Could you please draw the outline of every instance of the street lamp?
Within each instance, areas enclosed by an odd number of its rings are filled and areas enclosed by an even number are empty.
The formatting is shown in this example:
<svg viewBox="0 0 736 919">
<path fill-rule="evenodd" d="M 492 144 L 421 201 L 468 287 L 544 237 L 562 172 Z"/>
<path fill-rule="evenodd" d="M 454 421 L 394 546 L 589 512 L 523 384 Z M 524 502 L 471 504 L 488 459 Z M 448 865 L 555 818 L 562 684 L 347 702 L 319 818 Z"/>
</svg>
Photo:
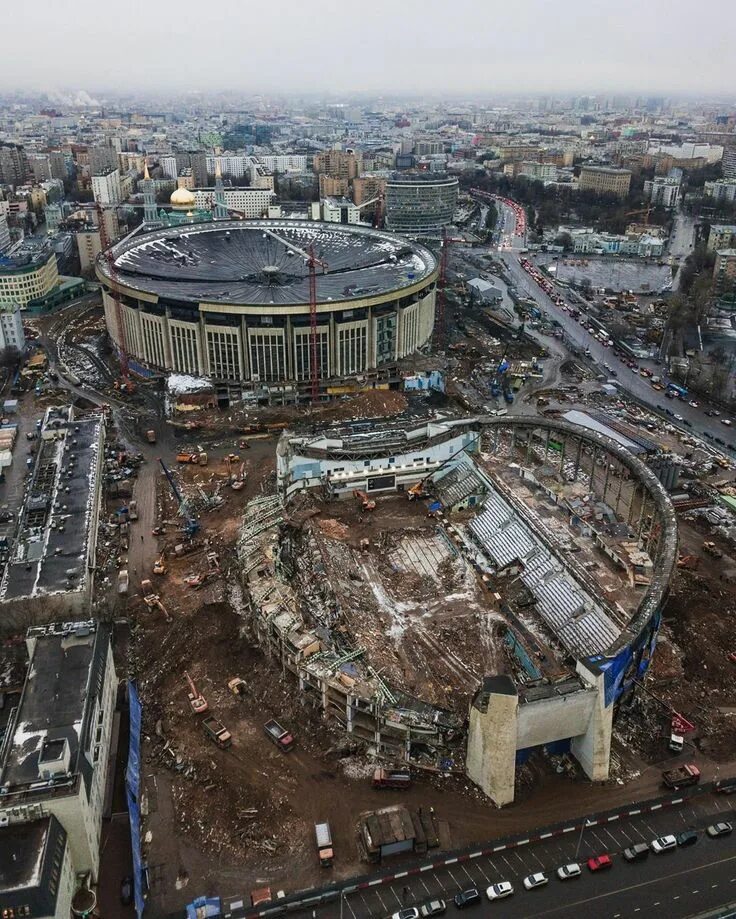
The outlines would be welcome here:
<svg viewBox="0 0 736 919">
<path fill-rule="evenodd" d="M 577 860 L 582 842 L 583 835 L 584 831 L 588 826 L 588 819 L 586 815 L 582 824 L 575 853 L 575 860 Z"/>
</svg>

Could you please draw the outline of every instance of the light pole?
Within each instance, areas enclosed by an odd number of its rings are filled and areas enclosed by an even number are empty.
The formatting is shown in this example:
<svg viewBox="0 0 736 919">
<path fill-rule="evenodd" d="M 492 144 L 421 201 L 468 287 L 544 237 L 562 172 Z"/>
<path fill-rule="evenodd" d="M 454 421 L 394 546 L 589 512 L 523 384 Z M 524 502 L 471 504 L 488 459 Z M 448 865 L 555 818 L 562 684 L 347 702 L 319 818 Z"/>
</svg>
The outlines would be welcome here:
<svg viewBox="0 0 736 919">
<path fill-rule="evenodd" d="M 588 820 L 587 815 L 582 822 L 581 828 L 575 853 L 575 860 L 577 860 L 582 842 L 583 835 L 584 831 L 588 826 Z"/>
</svg>

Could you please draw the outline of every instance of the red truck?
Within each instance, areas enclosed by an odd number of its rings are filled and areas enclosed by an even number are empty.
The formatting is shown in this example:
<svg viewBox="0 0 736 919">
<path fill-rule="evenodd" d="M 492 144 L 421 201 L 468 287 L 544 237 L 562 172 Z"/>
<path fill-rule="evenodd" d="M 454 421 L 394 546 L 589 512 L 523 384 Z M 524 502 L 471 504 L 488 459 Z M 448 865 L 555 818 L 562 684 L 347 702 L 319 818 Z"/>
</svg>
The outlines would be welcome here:
<svg viewBox="0 0 736 919">
<path fill-rule="evenodd" d="M 410 773 L 405 770 L 389 770 L 382 768 L 378 768 L 374 771 L 372 783 L 374 788 L 389 789 L 405 789 L 411 786 L 412 781 Z"/>
<path fill-rule="evenodd" d="M 264 731 L 269 739 L 283 752 L 288 752 L 292 748 L 294 741 L 293 737 L 290 732 L 284 729 L 279 723 L 272 719 L 264 724 Z"/>
<path fill-rule="evenodd" d="M 687 764 L 674 769 L 662 773 L 663 784 L 667 787 L 675 790 L 697 784 L 699 783 L 701 775 L 699 768 L 693 764 Z"/>
</svg>

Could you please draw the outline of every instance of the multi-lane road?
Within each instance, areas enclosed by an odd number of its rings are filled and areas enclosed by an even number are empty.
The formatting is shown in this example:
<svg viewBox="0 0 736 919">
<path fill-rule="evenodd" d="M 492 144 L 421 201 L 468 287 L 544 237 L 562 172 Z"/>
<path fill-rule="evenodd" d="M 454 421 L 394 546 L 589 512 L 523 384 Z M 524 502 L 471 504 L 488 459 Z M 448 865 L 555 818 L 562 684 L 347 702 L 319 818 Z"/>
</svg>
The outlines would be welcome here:
<svg viewBox="0 0 736 919">
<path fill-rule="evenodd" d="M 579 919 L 627 919 L 639 916 L 672 919 L 694 916 L 705 910 L 736 901 L 736 835 L 711 840 L 704 831 L 706 826 L 718 819 L 735 820 L 736 798 L 705 794 L 687 800 L 680 806 L 620 819 L 532 844 L 466 860 L 461 859 L 427 871 L 396 877 L 388 883 L 362 888 L 324 906 L 313 906 L 294 914 L 303 917 L 316 916 L 322 919 L 384 919 L 401 909 L 439 898 L 447 903 L 447 916 L 461 915 L 451 900 L 457 892 L 474 887 L 484 896 L 482 904 L 467 909 L 467 915 L 562 919 L 573 916 Z M 627 846 L 688 829 L 698 830 L 697 844 L 648 858 L 640 863 L 626 863 L 621 853 Z M 486 888 L 503 880 L 513 883 L 514 895 L 492 905 L 485 897 Z M 590 856 L 609 853 L 614 865 L 609 871 L 592 874 L 583 862 Z M 561 883 L 554 874 L 558 867 L 576 861 L 583 864 L 582 876 Z M 527 892 L 523 887 L 523 877 L 535 872 L 544 872 L 549 878 L 548 886 Z"/>
<path fill-rule="evenodd" d="M 669 400 L 664 397 L 664 393 L 653 389 L 649 382 L 616 358 L 611 349 L 606 347 L 591 335 L 568 313 L 560 309 L 521 266 L 517 250 L 504 250 L 499 255 L 518 290 L 534 300 L 545 314 L 559 323 L 568 339 L 582 350 L 589 349 L 591 360 L 602 369 L 606 362 L 616 370 L 618 384 L 622 390 L 630 393 L 643 403 L 662 412 L 668 408 L 690 422 L 691 428 L 679 425 L 697 435 L 710 434 L 713 441 L 717 437 L 736 449 L 736 428 L 723 425 L 718 418 L 709 417 L 705 413 L 706 406 L 701 403 L 697 409 L 682 400 Z M 651 361 L 640 361 L 639 366 L 651 368 L 655 373 L 662 374 L 662 367 Z M 670 423 L 678 424 L 670 417 Z"/>
</svg>

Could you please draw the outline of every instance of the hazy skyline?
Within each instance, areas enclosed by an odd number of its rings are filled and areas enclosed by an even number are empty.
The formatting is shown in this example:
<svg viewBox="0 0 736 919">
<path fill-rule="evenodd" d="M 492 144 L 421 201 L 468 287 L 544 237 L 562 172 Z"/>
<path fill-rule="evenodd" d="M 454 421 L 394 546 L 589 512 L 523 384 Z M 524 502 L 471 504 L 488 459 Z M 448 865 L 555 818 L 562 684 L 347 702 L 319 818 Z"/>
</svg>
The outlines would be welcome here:
<svg viewBox="0 0 736 919">
<path fill-rule="evenodd" d="M 545 0 L 527 0 L 522 4 L 483 3 L 479 0 L 406 0 L 402 3 L 374 0 L 369 4 L 284 0 L 209 5 L 199 0 L 185 0 L 91 6 L 64 0 L 38 0 L 31 4 L 14 4 L 10 26 L 0 59 L 0 90 L 51 90 L 73 86 L 91 92 L 108 90 L 282 92 L 378 93 L 439 95 L 544 92 L 630 92 L 680 94 L 734 94 L 732 37 L 736 30 L 736 1 L 714 0 L 700 8 L 682 0 L 620 0 L 614 5 L 595 0 L 567 0 L 554 6 Z"/>
</svg>

